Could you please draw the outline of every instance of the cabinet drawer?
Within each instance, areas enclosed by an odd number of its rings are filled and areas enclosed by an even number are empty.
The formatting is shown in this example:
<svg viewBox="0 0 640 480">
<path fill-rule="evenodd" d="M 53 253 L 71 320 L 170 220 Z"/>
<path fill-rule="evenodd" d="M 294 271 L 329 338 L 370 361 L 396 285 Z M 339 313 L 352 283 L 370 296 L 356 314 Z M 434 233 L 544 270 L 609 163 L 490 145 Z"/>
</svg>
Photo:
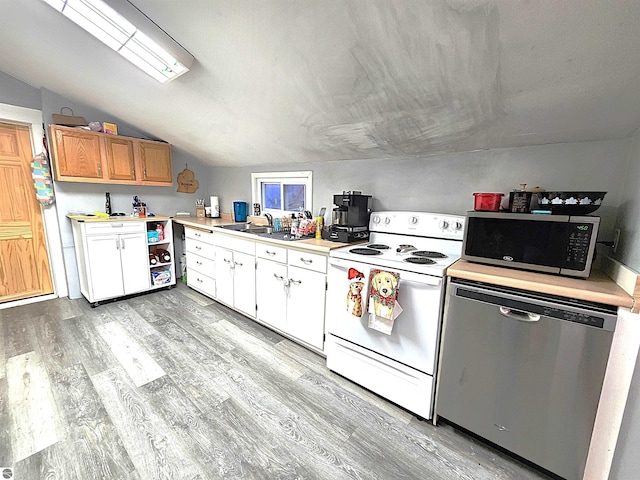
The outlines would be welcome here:
<svg viewBox="0 0 640 480">
<path fill-rule="evenodd" d="M 187 256 L 187 264 L 189 268 L 201 273 L 210 277 L 215 278 L 215 263 L 213 259 L 204 257 L 193 253 L 189 252 Z"/>
<path fill-rule="evenodd" d="M 187 285 L 192 288 L 201 292 L 202 293 L 211 297 L 215 297 L 215 279 L 201 273 L 187 266 Z"/>
<path fill-rule="evenodd" d="M 288 253 L 288 265 L 295 266 L 315 271 L 322 273 L 326 273 L 327 269 L 327 256 L 290 249 Z"/>
<path fill-rule="evenodd" d="M 129 233 L 137 233 L 146 231 L 146 222 L 127 221 L 125 222 L 107 222 L 85 223 L 84 226 L 84 233 L 87 235 L 105 235 Z"/>
<path fill-rule="evenodd" d="M 287 263 L 287 249 L 283 247 L 280 247 L 268 244 L 260 243 L 256 243 L 256 255 L 258 258 L 262 258 L 282 263 Z"/>
<path fill-rule="evenodd" d="M 205 243 L 199 240 L 195 240 L 187 237 L 185 241 L 186 243 L 186 251 L 206 258 L 213 259 L 215 258 L 215 248 L 212 244 Z"/>
<path fill-rule="evenodd" d="M 230 250 L 239 252 L 251 255 L 255 255 L 255 242 L 250 240 L 246 240 L 235 236 L 221 234 L 216 236 L 216 240 L 215 241 L 216 245 Z"/>
<path fill-rule="evenodd" d="M 185 237 L 188 239 L 198 240 L 212 245 L 214 244 L 214 234 L 211 232 L 207 232 L 193 228 L 185 227 Z"/>
</svg>

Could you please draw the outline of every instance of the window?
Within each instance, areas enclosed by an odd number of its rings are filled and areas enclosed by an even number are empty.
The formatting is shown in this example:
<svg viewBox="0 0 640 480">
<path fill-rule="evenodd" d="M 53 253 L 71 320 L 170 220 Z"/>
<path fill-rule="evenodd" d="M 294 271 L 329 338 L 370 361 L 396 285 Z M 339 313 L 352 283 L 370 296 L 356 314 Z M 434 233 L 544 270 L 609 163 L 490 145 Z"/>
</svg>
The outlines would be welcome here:
<svg viewBox="0 0 640 480">
<path fill-rule="evenodd" d="M 274 172 L 252 173 L 252 203 L 260 203 L 263 213 L 269 213 L 275 216 L 281 216 L 306 210 L 312 211 L 312 171 L 302 171 L 300 172 Z"/>
</svg>

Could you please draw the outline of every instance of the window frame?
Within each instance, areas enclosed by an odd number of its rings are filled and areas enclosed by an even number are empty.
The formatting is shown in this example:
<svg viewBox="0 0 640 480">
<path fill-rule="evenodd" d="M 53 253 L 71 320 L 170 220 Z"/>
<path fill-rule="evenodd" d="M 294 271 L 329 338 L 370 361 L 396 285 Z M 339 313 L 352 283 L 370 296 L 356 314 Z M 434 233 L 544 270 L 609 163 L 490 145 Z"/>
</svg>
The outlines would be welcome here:
<svg viewBox="0 0 640 480">
<path fill-rule="evenodd" d="M 257 172 L 251 173 L 252 199 L 253 204 L 259 203 L 261 207 L 261 214 L 268 213 L 275 217 L 279 217 L 299 212 L 279 209 L 265 209 L 262 200 L 262 183 L 299 184 L 305 184 L 304 210 L 312 211 L 312 171 L 284 171 L 282 172 Z"/>
</svg>

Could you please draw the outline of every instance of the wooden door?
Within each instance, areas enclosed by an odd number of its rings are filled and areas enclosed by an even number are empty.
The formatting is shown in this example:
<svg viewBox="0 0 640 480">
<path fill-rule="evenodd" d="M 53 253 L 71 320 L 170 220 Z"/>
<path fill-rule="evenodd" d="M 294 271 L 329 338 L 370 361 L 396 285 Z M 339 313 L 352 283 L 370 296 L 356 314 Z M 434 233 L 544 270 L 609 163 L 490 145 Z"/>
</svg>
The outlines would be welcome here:
<svg viewBox="0 0 640 480">
<path fill-rule="evenodd" d="M 108 179 L 111 180 L 135 180 L 135 169 L 133 141 L 129 139 L 117 136 L 103 137 L 105 146 L 105 157 Z"/>
<path fill-rule="evenodd" d="M 29 127 L 0 123 L 0 303 L 40 295 L 52 293 L 53 289 L 41 209 L 36 199 L 31 173 L 30 163 L 33 157 Z"/>
<path fill-rule="evenodd" d="M 141 179 L 143 183 L 150 182 L 150 183 L 159 182 L 173 184 L 172 173 L 170 146 L 171 145 L 159 142 L 141 141 L 138 144 L 142 177 Z"/>
<path fill-rule="evenodd" d="M 54 165 L 54 179 L 60 181 L 91 181 L 89 179 L 103 179 L 101 156 L 100 136 L 93 132 L 56 126 L 50 126 L 52 140 Z"/>
</svg>

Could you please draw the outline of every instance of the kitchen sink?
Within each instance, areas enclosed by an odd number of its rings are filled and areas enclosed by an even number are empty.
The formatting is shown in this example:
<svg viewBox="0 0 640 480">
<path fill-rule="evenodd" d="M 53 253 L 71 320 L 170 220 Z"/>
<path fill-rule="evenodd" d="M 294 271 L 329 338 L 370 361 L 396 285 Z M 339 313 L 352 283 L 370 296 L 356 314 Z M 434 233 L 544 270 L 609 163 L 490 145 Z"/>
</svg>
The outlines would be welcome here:
<svg viewBox="0 0 640 480">
<path fill-rule="evenodd" d="M 274 232 L 272 227 L 267 226 L 255 225 L 248 223 L 236 223 L 238 224 L 221 225 L 220 228 L 256 235 L 265 238 L 287 241 L 301 240 L 305 238 L 294 238 L 289 233 L 281 232 Z"/>
</svg>

